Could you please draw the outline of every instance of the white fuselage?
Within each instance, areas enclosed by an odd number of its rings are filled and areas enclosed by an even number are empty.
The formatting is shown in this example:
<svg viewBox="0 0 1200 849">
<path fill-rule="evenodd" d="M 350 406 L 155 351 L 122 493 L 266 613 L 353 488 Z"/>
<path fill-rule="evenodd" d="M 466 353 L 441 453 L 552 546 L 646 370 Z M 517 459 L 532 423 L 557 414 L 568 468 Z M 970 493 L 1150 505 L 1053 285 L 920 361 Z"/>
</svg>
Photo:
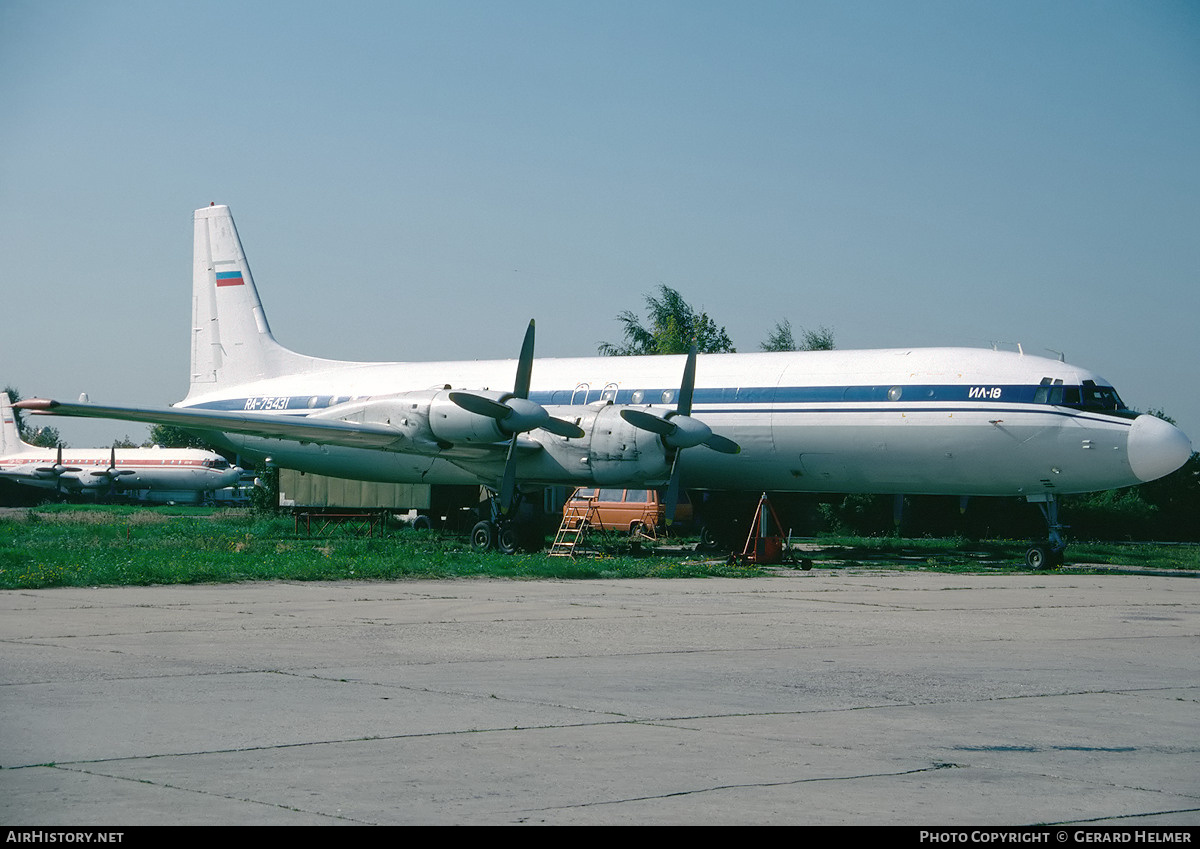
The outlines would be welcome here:
<svg viewBox="0 0 1200 849">
<path fill-rule="evenodd" d="M 24 485 L 66 491 L 106 491 L 111 487 L 124 491 L 144 490 L 209 491 L 237 484 L 241 469 L 230 466 L 219 454 L 199 449 L 117 449 L 113 466 L 113 451 L 101 449 L 65 449 L 60 454 L 54 449 L 26 446 L 23 450 L 0 457 L 0 476 Z"/>
<path fill-rule="evenodd" d="M 1080 387 L 1085 380 L 1108 388 L 1100 377 L 1061 362 L 1013 353 L 974 349 L 899 349 L 891 350 L 709 355 L 698 358 L 693 416 L 742 446 L 741 454 L 723 455 L 698 446 L 681 459 L 683 485 L 693 488 L 787 491 L 986 495 L 1031 495 L 1090 491 L 1140 483 L 1154 468 L 1141 437 L 1132 414 L 1054 404 L 1042 385 Z M 549 450 L 528 453 L 518 461 L 518 478 L 525 483 L 662 485 L 669 469 L 655 435 L 632 430 L 616 453 L 610 445 L 584 452 L 581 444 L 614 423 L 602 405 L 648 405 L 652 412 L 672 409 L 684 358 L 665 356 L 536 360 L 529 397 L 561 419 L 584 419 L 585 440 L 567 440 L 544 433 L 535 438 L 544 445 L 576 443 L 580 450 L 561 457 Z M 306 416 L 351 400 L 379 399 L 434 387 L 503 391 L 512 384 L 515 361 L 379 364 L 332 363 L 327 367 L 188 397 L 182 407 Z M 453 462 L 433 454 L 358 449 L 228 434 L 223 441 L 247 456 L 302 470 L 368 480 L 461 484 L 489 478 L 487 463 Z"/>
</svg>

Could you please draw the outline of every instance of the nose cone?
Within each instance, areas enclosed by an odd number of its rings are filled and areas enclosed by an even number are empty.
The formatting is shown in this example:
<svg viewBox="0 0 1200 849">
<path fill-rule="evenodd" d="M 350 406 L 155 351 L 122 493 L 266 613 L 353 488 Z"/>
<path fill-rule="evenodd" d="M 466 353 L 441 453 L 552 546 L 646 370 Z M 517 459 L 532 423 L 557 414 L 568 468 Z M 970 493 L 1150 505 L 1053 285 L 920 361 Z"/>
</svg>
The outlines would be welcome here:
<svg viewBox="0 0 1200 849">
<path fill-rule="evenodd" d="M 1190 458 L 1192 451 L 1191 442 L 1183 432 L 1166 421 L 1151 415 L 1140 415 L 1133 423 L 1128 440 L 1128 460 L 1133 473 L 1144 482 L 1155 480 L 1177 470 Z"/>
</svg>

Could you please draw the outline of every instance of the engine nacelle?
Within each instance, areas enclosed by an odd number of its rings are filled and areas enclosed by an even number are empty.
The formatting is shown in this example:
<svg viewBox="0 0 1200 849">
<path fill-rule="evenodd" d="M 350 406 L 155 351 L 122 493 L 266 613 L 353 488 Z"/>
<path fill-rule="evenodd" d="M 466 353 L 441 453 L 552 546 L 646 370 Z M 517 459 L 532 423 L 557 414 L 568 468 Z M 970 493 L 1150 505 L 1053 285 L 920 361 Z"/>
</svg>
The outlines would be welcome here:
<svg viewBox="0 0 1200 849">
<path fill-rule="evenodd" d="M 619 415 L 621 407 L 610 404 L 546 407 L 548 414 L 576 424 L 584 430 L 583 437 L 563 437 L 539 428 L 521 436 L 526 445 L 518 454 L 517 480 L 540 485 L 663 486 L 670 476 L 670 463 L 662 440 L 654 434 L 633 426 Z M 489 445 L 510 441 L 512 435 L 503 431 L 495 419 L 469 411 L 450 400 L 450 389 L 404 392 L 392 396 L 349 402 L 322 411 L 316 416 L 354 422 L 385 424 L 398 430 L 397 441 L 392 450 L 428 455 L 438 455 L 485 480 L 498 478 L 503 466 L 505 453 L 456 455 L 453 447 Z M 471 392 L 498 401 L 506 396 L 500 392 Z M 542 450 L 529 451 L 529 442 L 536 442 Z"/>
<path fill-rule="evenodd" d="M 619 415 L 620 407 L 607 404 L 599 406 L 547 408 L 552 415 L 576 423 L 586 431 L 584 438 L 564 439 L 540 432 L 536 437 L 545 450 L 519 465 L 518 474 L 522 479 L 576 485 L 611 485 L 654 486 L 664 484 L 669 477 L 670 467 L 663 444 L 657 436 L 635 428 Z"/>
<path fill-rule="evenodd" d="M 447 388 L 399 393 L 394 395 L 344 403 L 315 414 L 321 418 L 330 418 L 351 422 L 384 424 L 399 429 L 397 450 L 415 451 L 421 453 L 435 453 L 453 446 L 491 444 L 508 441 L 512 434 L 502 429 L 496 419 L 467 410 L 450 400 L 451 391 Z M 470 394 L 500 402 L 509 396 L 498 392 L 474 391 Z"/>
<path fill-rule="evenodd" d="M 428 425 L 434 437 L 441 442 L 455 445 L 468 444 L 472 445 L 494 443 L 508 440 L 511 435 L 502 431 L 495 419 L 466 410 L 449 399 L 449 392 L 438 392 L 431 400 L 428 413 Z M 498 401 L 505 397 L 502 393 L 490 392 L 473 392 L 472 394 L 483 396 Z"/>
<path fill-rule="evenodd" d="M 438 453 L 457 441 L 465 441 L 464 432 L 473 435 L 475 442 L 496 442 L 501 438 L 493 420 L 463 410 L 449 401 L 447 390 L 435 389 L 400 393 L 393 395 L 343 403 L 315 414 L 314 418 L 327 418 L 356 423 L 382 424 L 397 429 L 397 442 L 393 450 L 429 455 Z M 451 421 L 451 425 L 435 428 L 434 421 L 441 423 Z M 442 410 L 444 415 L 434 417 L 434 409 Z"/>
</svg>

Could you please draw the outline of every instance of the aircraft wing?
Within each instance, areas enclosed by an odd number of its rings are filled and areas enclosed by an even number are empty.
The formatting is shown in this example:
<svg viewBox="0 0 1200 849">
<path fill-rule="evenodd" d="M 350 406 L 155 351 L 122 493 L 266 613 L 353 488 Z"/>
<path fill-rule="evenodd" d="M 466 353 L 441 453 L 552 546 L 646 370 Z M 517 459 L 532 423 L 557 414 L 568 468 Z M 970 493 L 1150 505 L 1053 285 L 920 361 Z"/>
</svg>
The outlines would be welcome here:
<svg viewBox="0 0 1200 849">
<path fill-rule="evenodd" d="M 6 469 L 0 467 L 0 478 L 10 480 L 19 483 L 25 483 L 37 486 L 47 486 L 52 488 L 54 485 L 54 475 L 41 475 L 35 471 L 18 468 Z"/>
<path fill-rule="evenodd" d="M 59 475 L 45 475 L 37 472 L 18 469 L 0 469 L 0 479 L 8 480 L 14 483 L 45 489 L 57 489 L 65 491 L 77 491 L 85 486 L 80 477 L 78 472 L 65 472 Z"/>
<path fill-rule="evenodd" d="M 38 414 L 111 419 L 171 425 L 187 429 L 229 432 L 301 442 L 387 450 L 413 450 L 406 443 L 410 442 L 402 431 L 386 424 L 349 422 L 335 419 L 247 412 L 243 413 L 175 408 L 114 407 L 90 404 L 60 402 L 46 399 L 28 399 L 13 406 Z"/>
</svg>

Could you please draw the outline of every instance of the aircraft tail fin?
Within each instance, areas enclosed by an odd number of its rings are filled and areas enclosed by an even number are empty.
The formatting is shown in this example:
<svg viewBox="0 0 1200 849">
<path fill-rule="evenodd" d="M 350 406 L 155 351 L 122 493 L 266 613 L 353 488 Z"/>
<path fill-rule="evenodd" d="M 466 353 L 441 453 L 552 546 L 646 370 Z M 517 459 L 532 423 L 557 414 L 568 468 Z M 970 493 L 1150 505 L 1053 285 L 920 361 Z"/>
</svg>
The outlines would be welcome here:
<svg viewBox="0 0 1200 849">
<path fill-rule="evenodd" d="M 215 204 L 194 211 L 193 313 L 190 390 L 189 398 L 229 387 L 290 373 L 315 370 L 328 362 L 296 353 L 278 344 L 273 337 L 228 206 Z"/>
<path fill-rule="evenodd" d="M 24 447 L 17 426 L 14 412 L 9 395 L 5 392 L 0 392 L 0 455 L 17 452 Z"/>
</svg>

